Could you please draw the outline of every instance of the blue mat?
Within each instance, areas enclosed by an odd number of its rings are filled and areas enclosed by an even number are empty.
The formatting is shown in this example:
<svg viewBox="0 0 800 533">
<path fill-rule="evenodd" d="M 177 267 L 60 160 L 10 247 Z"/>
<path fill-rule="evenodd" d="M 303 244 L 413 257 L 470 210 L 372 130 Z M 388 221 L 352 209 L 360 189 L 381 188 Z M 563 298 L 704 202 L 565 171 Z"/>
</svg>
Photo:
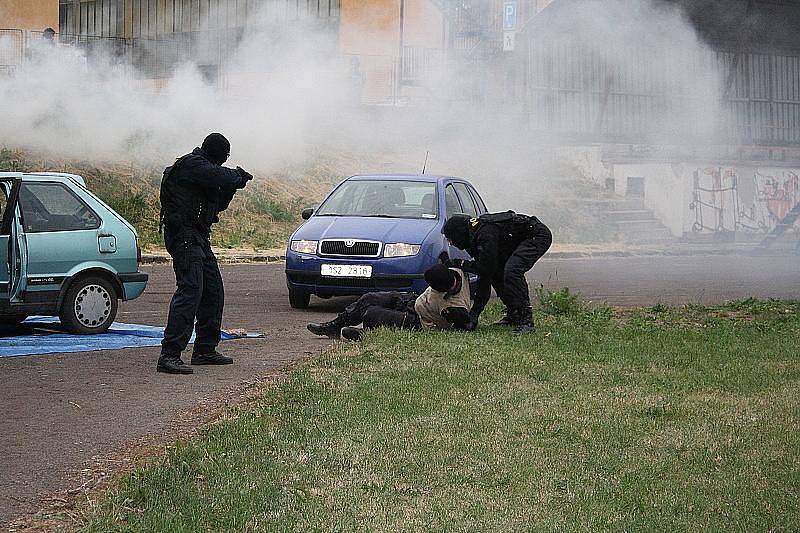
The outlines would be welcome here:
<svg viewBox="0 0 800 533">
<path fill-rule="evenodd" d="M 78 335 L 63 333 L 58 317 L 32 317 L 25 320 L 20 327 L 3 327 L 0 339 L 0 358 L 40 354 L 81 352 L 139 347 L 149 347 L 160 346 L 164 328 L 154 326 L 130 324 L 115 322 L 106 333 L 97 335 Z M 240 338 L 260 338 L 262 334 L 249 332 L 243 335 L 236 335 L 223 331 L 222 340 L 230 340 Z"/>
</svg>

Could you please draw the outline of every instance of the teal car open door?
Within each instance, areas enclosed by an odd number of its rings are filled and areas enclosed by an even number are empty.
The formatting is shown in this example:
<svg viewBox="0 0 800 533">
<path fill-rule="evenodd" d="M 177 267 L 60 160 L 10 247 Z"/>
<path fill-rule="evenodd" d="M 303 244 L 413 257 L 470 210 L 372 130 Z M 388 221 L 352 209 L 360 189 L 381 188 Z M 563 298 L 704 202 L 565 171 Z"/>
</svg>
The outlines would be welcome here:
<svg viewBox="0 0 800 533">
<path fill-rule="evenodd" d="M 4 205 L 0 235 L 0 321 L 7 323 L 18 322 L 31 315 L 58 315 L 63 325 L 72 332 L 85 334 L 104 332 L 116 317 L 118 301 L 136 298 L 144 291 L 148 276 L 138 270 L 141 254 L 135 229 L 117 213 L 88 190 L 82 178 L 74 175 L 54 173 L 0 173 L 0 182 Z"/>
</svg>

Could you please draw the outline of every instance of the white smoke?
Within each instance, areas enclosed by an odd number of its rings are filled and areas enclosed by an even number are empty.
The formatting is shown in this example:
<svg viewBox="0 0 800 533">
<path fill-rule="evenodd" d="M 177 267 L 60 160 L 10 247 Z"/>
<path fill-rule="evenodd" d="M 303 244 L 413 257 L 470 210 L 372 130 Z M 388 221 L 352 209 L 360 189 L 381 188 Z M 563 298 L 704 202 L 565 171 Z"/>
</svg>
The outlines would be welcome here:
<svg viewBox="0 0 800 533">
<path fill-rule="evenodd" d="M 436 87 L 420 103 L 408 107 L 356 109 L 353 104 L 353 82 L 348 76 L 349 60 L 340 56 L 327 31 L 299 25 L 275 35 L 267 31 L 248 31 L 230 60 L 222 66 L 222 84 L 210 84 L 191 60 L 177 67 L 170 78 L 158 84 L 142 79 L 133 69 L 110 58 L 86 59 L 78 49 L 40 44 L 12 76 L 0 77 L 0 146 L 41 150 L 70 157 L 166 162 L 196 146 L 209 131 L 222 131 L 232 141 L 232 162 L 257 172 L 268 172 L 326 151 L 383 152 L 391 163 L 380 168 L 352 168 L 352 172 L 375 170 L 420 172 L 426 151 L 431 151 L 429 171 L 472 178 L 487 193 L 491 206 L 524 209 L 530 195 L 546 193 L 545 180 L 553 170 L 551 161 L 542 162 L 543 149 L 567 141 L 561 128 L 540 131 L 535 113 L 522 114 L 523 104 L 506 105 L 499 96 L 509 89 L 500 69 L 489 63 L 442 67 Z M 712 137 L 722 118 L 719 103 L 719 72 L 707 61 L 711 54 L 679 11 L 660 7 L 649 1 L 592 0 L 576 3 L 577 8 L 550 27 L 545 39 L 568 36 L 590 53 L 598 55 L 626 76 L 648 76 L 653 82 L 641 84 L 652 91 L 675 96 L 674 102 L 692 100 L 679 111 L 671 107 L 651 108 L 647 119 L 661 125 L 655 131 L 674 140 L 685 131 Z M 646 72 L 633 72 L 630 49 L 646 57 Z M 622 121 L 611 102 L 606 121 Z M 659 141 L 658 134 L 641 142 Z M 254 22 L 252 28 L 270 27 Z M 474 87 L 483 89 L 475 99 Z"/>
</svg>

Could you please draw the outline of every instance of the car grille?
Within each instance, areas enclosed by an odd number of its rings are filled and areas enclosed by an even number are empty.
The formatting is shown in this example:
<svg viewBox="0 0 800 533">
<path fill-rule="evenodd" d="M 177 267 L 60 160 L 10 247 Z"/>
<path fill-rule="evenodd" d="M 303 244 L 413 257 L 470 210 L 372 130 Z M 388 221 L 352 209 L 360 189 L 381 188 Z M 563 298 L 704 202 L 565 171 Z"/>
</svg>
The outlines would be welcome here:
<svg viewBox="0 0 800 533">
<path fill-rule="evenodd" d="M 322 277 L 315 274 L 293 273 L 289 275 L 289 279 L 292 283 L 301 284 L 315 285 L 319 287 L 337 287 L 382 290 L 389 290 L 410 289 L 412 285 L 412 279 L 396 278 L 374 278 L 370 279 L 360 278 L 334 278 Z"/>
<path fill-rule="evenodd" d="M 365 241 L 325 240 L 321 242 L 320 255 L 350 256 L 365 257 L 378 257 L 380 250 L 380 243 L 376 242 Z"/>
</svg>

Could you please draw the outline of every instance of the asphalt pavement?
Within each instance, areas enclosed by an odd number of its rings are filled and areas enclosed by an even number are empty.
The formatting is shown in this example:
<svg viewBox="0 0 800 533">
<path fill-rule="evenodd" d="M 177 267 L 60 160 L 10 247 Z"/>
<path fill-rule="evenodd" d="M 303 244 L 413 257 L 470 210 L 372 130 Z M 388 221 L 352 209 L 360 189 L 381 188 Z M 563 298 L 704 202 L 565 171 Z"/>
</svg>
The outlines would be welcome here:
<svg viewBox="0 0 800 533">
<path fill-rule="evenodd" d="M 294 363 L 324 350 L 330 341 L 310 335 L 304 324 L 328 319 L 350 299 L 314 300 L 308 312 L 289 309 L 281 263 L 221 266 L 226 286 L 225 328 L 261 331 L 267 335 L 262 339 L 226 341 L 221 350 L 235 358 L 236 364 L 224 367 L 199 367 L 193 376 L 170 376 L 154 372 L 159 348 L 134 349 L 0 359 L 2 382 L 0 401 L 5 409 L 0 425 L 0 524 L 34 512 L 52 503 L 48 496 L 77 487 L 102 470 L 114 471 L 137 450 L 159 448 L 183 432 L 204 423 L 215 410 L 237 400 L 250 384 L 281 374 Z M 541 283 L 550 288 L 569 287 L 589 300 L 621 306 L 664 304 L 713 303 L 747 297 L 800 299 L 800 258 L 793 256 L 761 257 L 757 256 L 615 257 L 542 260 L 530 275 L 532 285 Z M 121 305 L 118 321 L 163 326 L 175 281 L 168 264 L 143 267 L 152 277 L 143 297 Z"/>
</svg>

